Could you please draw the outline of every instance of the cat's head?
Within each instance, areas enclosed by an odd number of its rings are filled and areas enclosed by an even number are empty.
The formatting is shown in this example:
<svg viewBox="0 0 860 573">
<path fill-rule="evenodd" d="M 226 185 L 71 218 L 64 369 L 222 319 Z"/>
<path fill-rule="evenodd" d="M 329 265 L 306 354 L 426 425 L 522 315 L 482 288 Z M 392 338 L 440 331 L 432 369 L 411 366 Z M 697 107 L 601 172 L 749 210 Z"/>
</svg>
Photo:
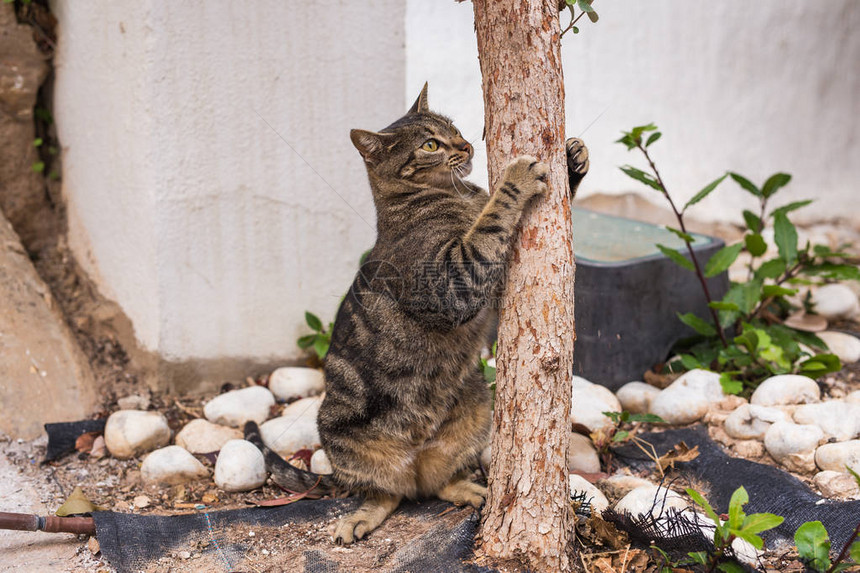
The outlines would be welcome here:
<svg viewBox="0 0 860 573">
<path fill-rule="evenodd" d="M 472 147 L 448 118 L 430 111 L 427 102 L 427 84 L 425 84 L 419 96 L 407 114 L 379 132 L 354 129 L 350 131 L 351 140 L 362 156 L 369 171 L 381 179 L 406 181 L 419 186 L 438 187 L 450 186 L 456 177 L 467 176 L 471 170 L 471 160 L 474 152 Z"/>
</svg>

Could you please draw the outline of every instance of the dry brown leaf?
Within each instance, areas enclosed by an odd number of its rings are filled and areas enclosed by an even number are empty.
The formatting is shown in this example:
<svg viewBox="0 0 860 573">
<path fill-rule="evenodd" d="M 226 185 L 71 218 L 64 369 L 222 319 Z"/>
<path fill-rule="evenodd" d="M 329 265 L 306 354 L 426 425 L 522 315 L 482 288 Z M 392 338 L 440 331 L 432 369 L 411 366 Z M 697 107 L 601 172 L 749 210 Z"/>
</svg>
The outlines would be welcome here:
<svg viewBox="0 0 860 573">
<path fill-rule="evenodd" d="M 91 513 L 95 511 L 103 511 L 105 508 L 95 505 L 85 496 L 80 486 L 77 486 L 69 496 L 63 505 L 56 511 L 56 515 L 62 517 L 74 515 Z"/>
<path fill-rule="evenodd" d="M 615 525 L 602 519 L 598 514 L 594 513 L 588 518 L 588 524 L 590 528 L 592 540 L 613 549 L 619 549 L 628 545 L 629 541 L 628 537 L 626 533 L 618 530 Z"/>
<path fill-rule="evenodd" d="M 675 462 L 688 462 L 698 457 L 699 453 L 697 445 L 691 448 L 682 441 L 675 445 L 674 449 L 659 457 L 656 462 L 661 473 L 668 468 L 674 469 Z"/>
</svg>

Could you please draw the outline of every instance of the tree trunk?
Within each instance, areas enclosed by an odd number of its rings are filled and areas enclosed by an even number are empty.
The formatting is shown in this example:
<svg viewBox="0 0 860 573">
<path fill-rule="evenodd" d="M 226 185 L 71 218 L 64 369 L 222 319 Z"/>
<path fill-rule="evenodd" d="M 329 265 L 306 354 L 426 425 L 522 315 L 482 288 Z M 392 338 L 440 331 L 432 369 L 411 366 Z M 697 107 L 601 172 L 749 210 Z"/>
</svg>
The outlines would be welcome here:
<svg viewBox="0 0 860 573">
<path fill-rule="evenodd" d="M 518 559 L 532 570 L 546 572 L 571 571 L 574 533 L 566 461 L 573 366 L 574 320 L 574 268 L 571 219 L 564 138 L 564 91 L 557 3 L 553 0 L 474 0 L 476 30 L 483 83 L 490 189 L 494 189 L 505 165 L 517 155 L 530 154 L 550 165 L 549 192 L 525 213 L 513 248 L 500 315 L 492 462 L 489 473 L 489 489 L 480 535 L 482 552 L 492 559 Z"/>
</svg>

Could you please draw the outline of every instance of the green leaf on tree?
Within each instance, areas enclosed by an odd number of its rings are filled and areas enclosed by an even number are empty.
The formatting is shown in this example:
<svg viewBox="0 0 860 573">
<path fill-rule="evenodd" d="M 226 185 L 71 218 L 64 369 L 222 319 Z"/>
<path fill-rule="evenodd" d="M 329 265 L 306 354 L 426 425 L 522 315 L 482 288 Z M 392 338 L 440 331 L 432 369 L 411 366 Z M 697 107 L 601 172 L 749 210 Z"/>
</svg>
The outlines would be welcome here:
<svg viewBox="0 0 860 573">
<path fill-rule="evenodd" d="M 682 213 L 688 208 L 704 199 L 708 195 L 727 177 L 727 173 L 707 185 L 689 200 L 683 208 Z"/>
<path fill-rule="evenodd" d="M 775 279 L 782 275 L 786 271 L 786 266 L 785 262 L 779 259 L 772 259 L 762 264 L 755 272 L 756 277 L 760 279 Z"/>
<path fill-rule="evenodd" d="M 313 345 L 318 335 L 316 334 L 311 334 L 304 336 L 300 337 L 297 341 L 297 345 L 302 349 L 306 349 Z"/>
<path fill-rule="evenodd" d="M 744 189 L 752 194 L 757 197 L 762 197 L 762 193 L 754 184 L 744 177 L 736 173 L 729 173 L 730 177 L 736 182 Z"/>
<path fill-rule="evenodd" d="M 677 236 L 682 240 L 689 243 L 695 243 L 695 238 L 690 234 L 680 230 L 667 225 L 665 228 Z"/>
<path fill-rule="evenodd" d="M 761 190 L 763 197 L 768 198 L 772 196 L 777 190 L 789 183 L 791 179 L 791 175 L 783 173 L 777 173 L 767 179 Z"/>
<path fill-rule="evenodd" d="M 676 313 L 678 317 L 683 323 L 692 328 L 698 333 L 705 336 L 715 336 L 717 333 L 716 328 L 711 324 L 692 313 L 680 314 L 682 313 Z"/>
<path fill-rule="evenodd" d="M 322 336 L 317 336 L 313 346 L 316 353 L 320 359 L 324 359 L 329 349 L 330 343 L 326 337 Z"/>
<path fill-rule="evenodd" d="M 797 232 L 795 227 L 783 212 L 774 216 L 774 238 L 780 254 L 780 258 L 789 266 L 793 265 L 797 259 Z"/>
<path fill-rule="evenodd" d="M 744 243 L 736 243 L 736 244 L 724 247 L 711 256 L 711 257 L 705 266 L 704 273 L 707 278 L 716 276 L 728 269 L 734 263 L 744 246 Z"/>
<path fill-rule="evenodd" d="M 738 311 L 740 310 L 737 304 L 732 302 L 718 301 L 714 301 L 707 304 L 711 308 L 720 311 Z"/>
<path fill-rule="evenodd" d="M 764 254 L 767 249 L 767 245 L 761 234 L 757 233 L 752 233 L 750 234 L 746 234 L 744 238 L 746 249 L 753 257 L 758 257 Z"/>
<path fill-rule="evenodd" d="M 774 216 L 778 214 L 786 214 L 790 212 L 801 208 L 812 203 L 814 200 L 802 200 L 804 201 L 793 202 L 786 205 L 773 210 L 770 216 Z"/>
<path fill-rule="evenodd" d="M 662 137 L 662 133 L 660 132 L 656 132 L 652 134 L 651 134 L 648 138 L 645 145 L 646 148 L 650 146 L 650 145 L 654 143 Z"/>
<path fill-rule="evenodd" d="M 661 192 L 663 191 L 660 185 L 654 177 L 647 173 L 634 167 L 628 165 L 620 168 L 622 171 L 630 177 L 647 185 L 652 188 Z"/>
<path fill-rule="evenodd" d="M 693 263 L 682 255 L 679 251 L 670 248 L 660 244 L 655 245 L 661 252 L 678 265 L 686 269 L 691 271 L 695 270 Z"/>
<path fill-rule="evenodd" d="M 743 210 L 743 216 L 748 229 L 754 233 L 760 233 L 763 228 L 763 224 L 761 219 L 755 214 L 748 210 Z"/>
<path fill-rule="evenodd" d="M 313 330 L 317 332 L 323 332 L 323 326 L 321 320 L 314 314 L 310 312 L 306 312 L 305 317 L 307 325 Z"/>
</svg>

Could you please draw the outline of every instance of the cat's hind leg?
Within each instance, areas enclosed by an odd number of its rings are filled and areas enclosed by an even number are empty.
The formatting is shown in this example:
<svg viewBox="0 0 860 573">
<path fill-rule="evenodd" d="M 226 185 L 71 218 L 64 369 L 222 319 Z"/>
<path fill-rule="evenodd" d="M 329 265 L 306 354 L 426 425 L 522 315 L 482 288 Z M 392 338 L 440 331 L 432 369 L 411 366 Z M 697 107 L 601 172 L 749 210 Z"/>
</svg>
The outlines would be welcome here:
<svg viewBox="0 0 860 573">
<path fill-rule="evenodd" d="M 367 497 L 362 505 L 353 513 L 341 519 L 335 524 L 332 534 L 333 539 L 337 544 L 348 545 L 362 538 L 381 524 L 398 506 L 402 496 L 398 496 L 383 494 L 374 494 Z"/>
</svg>

